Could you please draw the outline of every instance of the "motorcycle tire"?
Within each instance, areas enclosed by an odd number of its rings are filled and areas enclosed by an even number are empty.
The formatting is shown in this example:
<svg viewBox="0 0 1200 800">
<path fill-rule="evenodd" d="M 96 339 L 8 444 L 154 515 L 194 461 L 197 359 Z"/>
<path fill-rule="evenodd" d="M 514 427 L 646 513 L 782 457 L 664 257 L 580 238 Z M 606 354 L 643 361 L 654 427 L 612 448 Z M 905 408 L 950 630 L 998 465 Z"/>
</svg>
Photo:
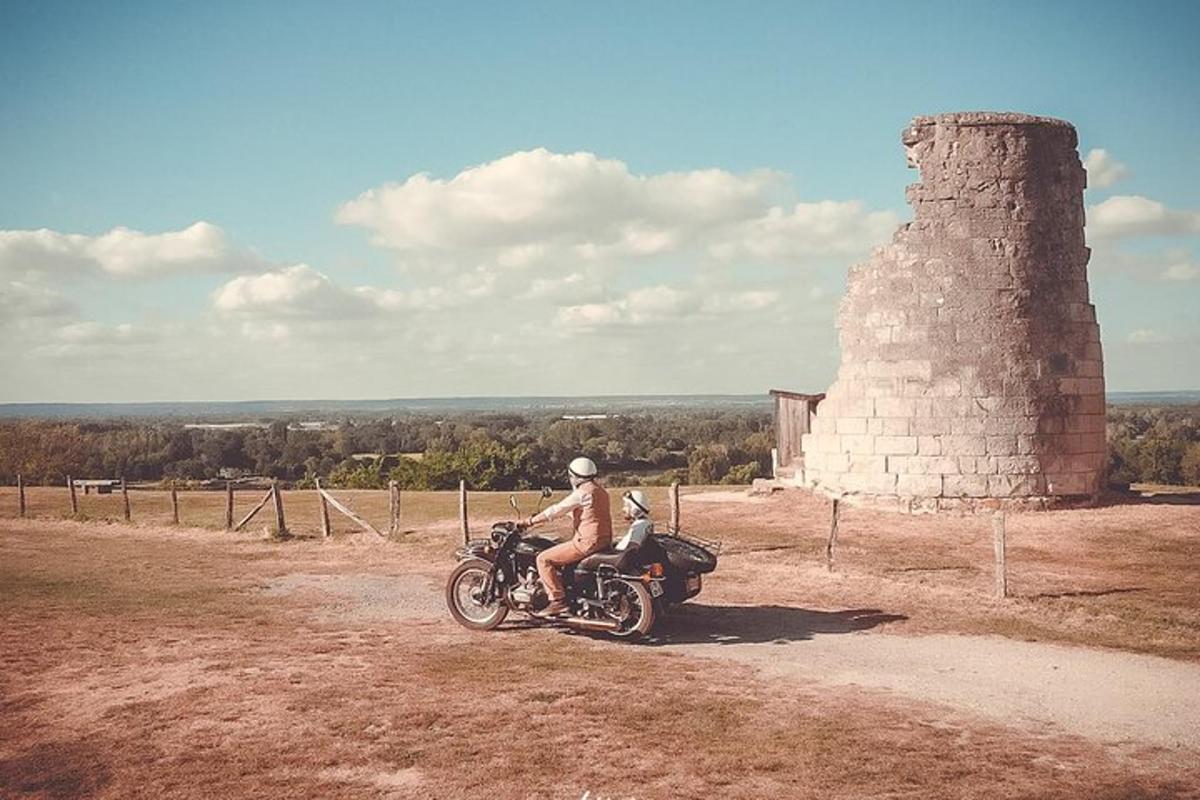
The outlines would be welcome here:
<svg viewBox="0 0 1200 800">
<path fill-rule="evenodd" d="M 640 611 L 639 616 L 634 624 L 622 630 L 610 631 L 610 635 L 620 638 L 639 638 L 648 634 L 654 625 L 656 616 L 655 601 L 650 592 L 642 582 L 618 578 L 617 582 L 629 588 L 634 596 Z"/>
<path fill-rule="evenodd" d="M 494 629 L 503 622 L 510 608 L 503 598 L 497 598 L 494 602 L 494 607 L 484 613 L 478 611 L 489 608 L 471 601 L 470 594 L 472 587 L 476 590 L 482 586 L 492 566 L 490 562 L 480 558 L 470 558 L 462 561 L 455 567 L 448 579 L 446 587 L 446 599 L 449 610 L 456 622 L 468 629 L 484 631 Z"/>
</svg>

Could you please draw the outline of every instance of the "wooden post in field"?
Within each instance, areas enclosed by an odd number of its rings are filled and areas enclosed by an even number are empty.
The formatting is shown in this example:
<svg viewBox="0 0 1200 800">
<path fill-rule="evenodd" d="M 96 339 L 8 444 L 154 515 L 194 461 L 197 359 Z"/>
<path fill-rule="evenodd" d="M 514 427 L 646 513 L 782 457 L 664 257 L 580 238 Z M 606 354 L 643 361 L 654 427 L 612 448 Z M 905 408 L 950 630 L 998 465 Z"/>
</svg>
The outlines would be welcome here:
<svg viewBox="0 0 1200 800">
<path fill-rule="evenodd" d="M 170 492 L 170 496 L 172 508 L 172 520 L 174 525 L 180 525 L 178 496 L 176 483 L 172 481 Z"/>
<path fill-rule="evenodd" d="M 273 485 L 255 507 L 240 520 L 233 528 L 234 531 L 240 531 L 265 505 L 274 498 L 275 489 Z"/>
<path fill-rule="evenodd" d="M 992 521 L 995 562 L 995 593 L 998 598 L 1003 599 L 1008 597 L 1007 582 L 1006 557 L 1006 521 L 1004 511 L 999 511 L 993 515 Z"/>
<path fill-rule="evenodd" d="M 680 529 L 680 512 L 679 489 L 679 482 L 676 481 L 671 483 L 668 489 L 668 495 L 670 510 L 670 516 L 668 528 L 668 532 L 673 533 L 678 533 Z"/>
<path fill-rule="evenodd" d="M 120 485 L 123 501 L 123 510 L 124 520 L 127 522 L 131 521 L 131 508 L 127 484 L 125 478 L 121 476 Z"/>
<path fill-rule="evenodd" d="M 69 491 L 72 515 L 78 515 L 79 511 L 75 484 L 71 476 L 67 475 L 67 480 Z"/>
<path fill-rule="evenodd" d="M 388 485 L 389 491 L 389 509 L 390 513 L 389 534 L 394 535 L 399 534 L 400 522 L 400 492 L 397 481 L 391 480 Z"/>
<path fill-rule="evenodd" d="M 840 504 L 839 499 L 835 498 L 832 501 L 831 523 L 829 537 L 827 541 L 826 552 L 826 559 L 827 571 L 832 572 L 839 524 Z"/>
<path fill-rule="evenodd" d="M 17 478 L 18 500 L 19 516 L 23 518 L 26 516 L 26 500 L 23 479 L 22 475 L 18 473 Z"/>
<path fill-rule="evenodd" d="M 331 536 L 331 527 L 328 504 L 322 491 L 319 478 L 315 479 L 315 481 L 320 508 L 320 512 L 322 536 L 327 539 Z"/>
<path fill-rule="evenodd" d="M 459 495 L 459 505 L 460 521 L 464 544 L 468 544 L 470 535 L 469 528 L 468 515 L 467 492 L 466 484 L 465 480 L 460 480 Z"/>
<path fill-rule="evenodd" d="M 276 520 L 276 535 L 281 537 L 287 535 L 282 498 L 277 479 L 272 479 L 272 493 L 274 501 Z"/>
<path fill-rule="evenodd" d="M 234 491 L 232 481 L 226 481 L 226 498 L 225 521 L 225 530 L 232 530 L 234 523 L 233 519 L 234 497 Z"/>
</svg>

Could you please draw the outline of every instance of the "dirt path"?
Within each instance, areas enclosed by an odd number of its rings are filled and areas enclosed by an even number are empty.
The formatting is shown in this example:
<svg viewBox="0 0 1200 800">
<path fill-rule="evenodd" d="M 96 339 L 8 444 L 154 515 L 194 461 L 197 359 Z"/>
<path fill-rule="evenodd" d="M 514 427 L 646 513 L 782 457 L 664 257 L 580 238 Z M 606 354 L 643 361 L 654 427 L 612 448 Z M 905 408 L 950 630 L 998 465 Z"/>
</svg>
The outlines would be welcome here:
<svg viewBox="0 0 1200 800">
<path fill-rule="evenodd" d="M 944 635 L 901 636 L 871 630 L 896 618 L 871 610 L 828 612 L 773 606 L 719 606 L 695 603 L 682 607 L 663 626 L 651 646 L 689 656 L 736 661 L 761 670 L 765 675 L 838 686 L 857 686 L 888 691 L 910 699 L 940 704 L 1010 726 L 1046 728 L 1045 732 L 1074 734 L 1105 743 L 1200 749 L 1200 665 L 1145 655 L 1015 640 L 994 636 Z M 322 591 L 336 598 L 319 616 L 325 623 L 342 614 L 349 620 L 394 619 L 400 606 L 405 617 L 443 619 L 440 587 L 430 577 L 384 578 L 368 575 L 319 576 L 291 575 L 272 585 L 273 592 Z"/>
<path fill-rule="evenodd" d="M 722 611 L 699 606 L 683 611 L 664 640 L 671 650 L 709 658 L 735 660 L 758 668 L 767 674 L 842 686 L 853 685 L 886 690 L 914 699 L 942 704 L 1010 725 L 1046 727 L 1104 742 L 1200 749 L 1200 665 L 1151 656 L 980 636 L 942 635 L 908 636 L 849 630 L 808 631 L 806 636 L 794 637 L 795 629 L 780 628 L 775 641 L 719 640 Z M 705 630 L 703 637 L 688 636 Z"/>
</svg>

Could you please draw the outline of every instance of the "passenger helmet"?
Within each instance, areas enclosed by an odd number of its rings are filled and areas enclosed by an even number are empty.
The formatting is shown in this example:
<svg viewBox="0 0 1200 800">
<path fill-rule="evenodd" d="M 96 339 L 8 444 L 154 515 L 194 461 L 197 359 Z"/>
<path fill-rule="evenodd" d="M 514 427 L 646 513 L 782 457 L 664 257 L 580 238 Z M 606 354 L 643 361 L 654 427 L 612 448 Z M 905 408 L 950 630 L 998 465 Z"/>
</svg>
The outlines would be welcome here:
<svg viewBox="0 0 1200 800">
<path fill-rule="evenodd" d="M 594 479 L 598 473 L 596 465 L 591 459 L 582 456 L 576 458 L 571 461 L 568 467 L 568 472 L 574 486 L 578 482 Z"/>
<path fill-rule="evenodd" d="M 623 496 L 623 509 L 626 516 L 630 519 L 635 519 L 648 518 L 650 514 L 650 504 L 644 492 L 636 490 L 626 491 Z"/>
</svg>

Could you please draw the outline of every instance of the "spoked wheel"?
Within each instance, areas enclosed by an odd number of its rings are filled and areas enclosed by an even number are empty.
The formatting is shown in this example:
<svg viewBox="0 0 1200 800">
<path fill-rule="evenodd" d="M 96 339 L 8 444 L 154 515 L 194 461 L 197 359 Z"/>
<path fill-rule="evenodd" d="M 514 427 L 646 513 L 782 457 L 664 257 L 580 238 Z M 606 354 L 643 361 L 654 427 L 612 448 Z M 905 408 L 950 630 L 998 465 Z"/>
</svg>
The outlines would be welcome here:
<svg viewBox="0 0 1200 800">
<path fill-rule="evenodd" d="M 619 624 L 619 628 L 610 632 L 613 636 L 636 638 L 649 633 L 655 621 L 655 615 L 653 598 L 649 591 L 642 583 L 624 579 L 615 579 L 608 586 L 610 597 L 606 605 L 606 612 Z"/>
<path fill-rule="evenodd" d="M 506 618 L 509 608 L 500 597 L 484 604 L 482 594 L 492 565 L 488 561 L 478 558 L 472 558 L 461 561 L 451 574 L 447 582 L 446 593 L 447 604 L 452 616 L 461 625 L 472 630 L 490 630 L 495 628 Z"/>
</svg>

